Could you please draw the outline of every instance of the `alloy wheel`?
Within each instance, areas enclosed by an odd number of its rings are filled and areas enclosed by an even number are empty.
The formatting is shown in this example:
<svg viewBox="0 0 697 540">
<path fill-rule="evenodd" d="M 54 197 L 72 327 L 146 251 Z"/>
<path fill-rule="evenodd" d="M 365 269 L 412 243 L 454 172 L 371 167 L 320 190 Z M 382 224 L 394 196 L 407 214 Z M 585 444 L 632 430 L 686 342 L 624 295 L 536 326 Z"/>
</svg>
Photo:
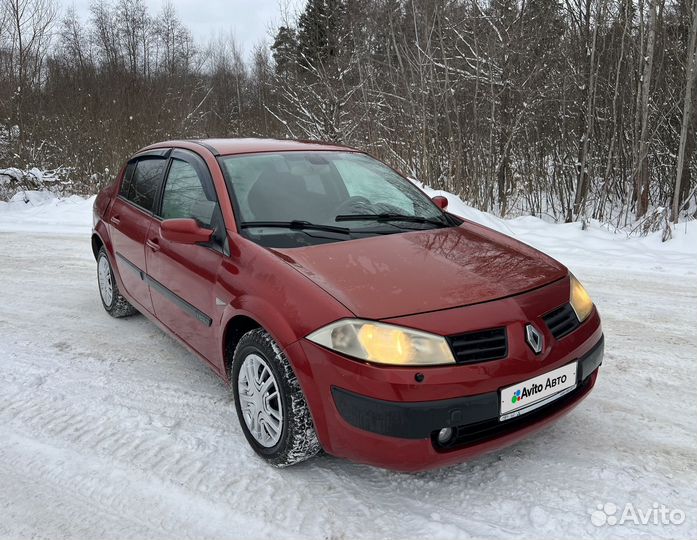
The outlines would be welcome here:
<svg viewBox="0 0 697 540">
<path fill-rule="evenodd" d="M 98 269 L 98 278 L 100 293 L 103 301 L 106 306 L 111 306 L 113 299 L 113 288 L 111 270 L 107 258 L 103 256 L 99 258 Z"/>
<path fill-rule="evenodd" d="M 276 445 L 281 437 L 283 425 L 283 413 L 278 384 L 267 362 L 259 354 L 251 353 L 245 357 L 238 375 L 237 387 L 241 411 L 247 428 L 258 444 L 266 448 L 270 448 Z"/>
</svg>

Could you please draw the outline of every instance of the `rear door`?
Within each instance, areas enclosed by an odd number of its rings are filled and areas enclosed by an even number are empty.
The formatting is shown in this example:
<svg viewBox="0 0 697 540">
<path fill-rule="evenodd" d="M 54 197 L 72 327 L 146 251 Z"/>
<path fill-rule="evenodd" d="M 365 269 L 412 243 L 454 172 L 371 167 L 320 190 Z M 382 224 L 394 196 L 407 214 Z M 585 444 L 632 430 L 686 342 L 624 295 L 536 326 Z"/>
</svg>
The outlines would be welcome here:
<svg viewBox="0 0 697 540">
<path fill-rule="evenodd" d="M 224 256 L 226 241 L 226 232 L 220 208 L 209 170 L 202 158 L 190 151 L 175 149 L 172 153 L 167 175 L 156 212 L 157 218 L 151 226 L 146 244 L 146 260 L 152 301 L 156 317 L 212 364 L 218 365 L 219 341 L 217 337 L 220 310 L 216 304 L 215 289 L 218 271 Z M 190 245 L 167 241 L 161 234 L 161 221 L 173 218 L 194 218 L 203 226 L 214 230 L 212 241 L 204 245 Z"/>
<path fill-rule="evenodd" d="M 109 224 L 117 269 L 126 292 L 144 309 L 153 312 L 153 308 L 147 281 L 145 279 L 146 266 L 145 253 L 145 245 L 150 227 L 155 220 L 153 213 L 166 167 L 169 150 L 159 150 L 138 156 L 129 162 L 118 196 L 114 201 L 109 214 Z"/>
</svg>

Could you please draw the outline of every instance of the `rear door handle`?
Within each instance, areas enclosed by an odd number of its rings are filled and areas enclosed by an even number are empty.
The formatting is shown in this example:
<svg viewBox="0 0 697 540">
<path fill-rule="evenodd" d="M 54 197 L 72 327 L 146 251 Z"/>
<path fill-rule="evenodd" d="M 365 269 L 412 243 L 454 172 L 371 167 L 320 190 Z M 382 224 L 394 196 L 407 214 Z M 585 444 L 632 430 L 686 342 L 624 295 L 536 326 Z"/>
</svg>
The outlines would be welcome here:
<svg viewBox="0 0 697 540">
<path fill-rule="evenodd" d="M 112 215 L 111 220 L 112 223 L 116 225 L 120 224 L 120 217 L 117 213 L 117 215 Z"/>
<path fill-rule="evenodd" d="M 160 248 L 159 241 L 155 238 L 153 239 L 148 239 L 146 242 L 146 246 L 150 248 L 151 250 L 155 252 L 160 250 Z"/>
</svg>

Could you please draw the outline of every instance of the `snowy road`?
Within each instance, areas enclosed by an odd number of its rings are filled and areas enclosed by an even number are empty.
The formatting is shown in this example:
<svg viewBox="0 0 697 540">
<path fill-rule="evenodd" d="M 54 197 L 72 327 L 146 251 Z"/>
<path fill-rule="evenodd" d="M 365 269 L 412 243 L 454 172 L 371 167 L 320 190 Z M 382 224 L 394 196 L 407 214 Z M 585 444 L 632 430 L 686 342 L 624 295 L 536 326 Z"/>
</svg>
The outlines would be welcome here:
<svg viewBox="0 0 697 540">
<path fill-rule="evenodd" d="M 275 470 L 260 462 L 246 444 L 225 385 L 205 366 L 140 315 L 123 321 L 109 318 L 99 303 L 93 261 L 87 237 L 4 232 L 0 234 L 0 538 L 302 538 L 614 537 L 618 536 L 695 537 L 697 530 L 697 450 L 697 368 L 697 277 L 631 272 L 581 266 L 573 268 L 592 293 L 605 321 L 606 357 L 596 391 L 564 421 L 511 448 L 450 469 L 415 475 L 397 474 L 324 456 L 288 470 Z M 647 510 L 655 502 L 686 512 L 683 525 L 649 526 L 631 524 L 595 527 L 589 513 L 605 502 Z"/>
</svg>

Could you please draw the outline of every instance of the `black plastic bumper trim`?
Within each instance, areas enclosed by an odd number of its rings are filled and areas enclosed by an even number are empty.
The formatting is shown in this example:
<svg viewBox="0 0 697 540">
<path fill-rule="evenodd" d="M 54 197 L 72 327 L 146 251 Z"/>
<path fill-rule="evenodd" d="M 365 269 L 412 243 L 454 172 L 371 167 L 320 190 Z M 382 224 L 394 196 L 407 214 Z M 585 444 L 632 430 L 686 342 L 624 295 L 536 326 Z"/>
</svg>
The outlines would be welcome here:
<svg viewBox="0 0 697 540">
<path fill-rule="evenodd" d="M 590 352 L 580 359 L 580 372 L 579 379 L 580 381 L 584 380 L 592 373 L 601 366 L 604 354 L 604 336 L 601 336 L 599 341 Z"/>
<path fill-rule="evenodd" d="M 433 430 L 445 427 L 476 422 L 480 419 L 498 415 L 499 400 L 496 392 L 445 400 L 422 402 L 396 402 L 380 400 L 356 394 L 333 386 L 332 391 L 335 403 L 340 414 L 352 426 L 371 432 L 388 436 L 410 439 L 428 438 Z"/>
<path fill-rule="evenodd" d="M 499 418 L 499 398 L 498 391 L 452 399 L 420 402 L 400 402 L 380 400 L 358 394 L 333 386 L 331 390 L 337 409 L 344 420 L 354 427 L 377 434 L 406 439 L 422 439 L 429 438 L 433 432 L 446 427 L 453 427 L 476 423 Z M 602 364 L 604 349 L 604 336 L 586 355 L 579 360 L 578 381 L 583 381 Z"/>
</svg>

